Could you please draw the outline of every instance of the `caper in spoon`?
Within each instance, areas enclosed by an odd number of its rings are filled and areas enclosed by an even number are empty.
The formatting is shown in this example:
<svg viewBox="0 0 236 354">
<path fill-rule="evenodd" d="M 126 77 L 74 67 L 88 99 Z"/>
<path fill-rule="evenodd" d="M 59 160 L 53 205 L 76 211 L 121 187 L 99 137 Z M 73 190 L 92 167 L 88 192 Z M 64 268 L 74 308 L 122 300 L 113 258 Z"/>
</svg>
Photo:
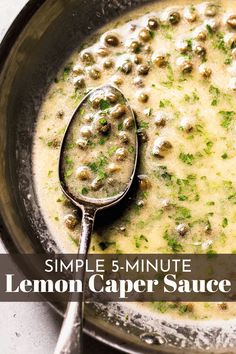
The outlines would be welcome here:
<svg viewBox="0 0 236 354">
<path fill-rule="evenodd" d="M 65 133 L 61 147 L 59 163 L 59 178 L 63 193 L 74 205 L 82 210 L 82 221 L 79 254 L 84 261 L 87 256 L 96 212 L 109 207 L 119 202 L 127 193 L 132 183 L 136 168 L 138 152 L 138 145 L 136 123 L 134 114 L 122 92 L 113 86 L 107 85 L 90 92 L 82 101 L 76 109 L 72 117 Z M 83 293 L 78 293 L 77 301 L 69 302 L 64 321 L 55 352 L 57 354 L 77 352 L 82 354 L 83 305 Z M 76 278 L 84 281 L 84 269 Z M 130 129 L 126 129 L 126 121 L 130 121 Z M 125 134 L 125 146 L 122 138 Z M 113 183 L 109 183 L 112 178 Z"/>
</svg>

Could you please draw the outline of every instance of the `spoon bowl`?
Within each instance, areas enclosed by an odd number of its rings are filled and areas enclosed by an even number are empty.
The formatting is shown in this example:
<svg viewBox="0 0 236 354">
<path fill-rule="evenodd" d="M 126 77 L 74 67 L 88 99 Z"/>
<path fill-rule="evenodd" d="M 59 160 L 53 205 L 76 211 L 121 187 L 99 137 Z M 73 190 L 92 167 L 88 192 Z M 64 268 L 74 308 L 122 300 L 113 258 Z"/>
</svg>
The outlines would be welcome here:
<svg viewBox="0 0 236 354">
<path fill-rule="evenodd" d="M 130 189 L 135 174 L 138 156 L 138 146 L 137 131 L 135 115 L 126 98 L 120 90 L 110 85 L 106 85 L 89 92 L 79 104 L 75 110 L 65 132 L 60 151 L 59 166 L 59 178 L 61 187 L 64 194 L 74 205 L 82 210 L 81 232 L 78 253 L 83 260 L 87 258 L 95 217 L 97 211 L 113 206 L 123 199 Z M 79 292 L 68 304 L 63 325 L 54 354 L 82 353 L 83 306 L 84 294 Z M 76 275 L 76 279 L 84 280 L 85 273 L 84 269 Z M 115 178 L 111 177 L 117 172 L 119 175 Z M 93 183 L 90 182 L 93 177 Z"/>
</svg>

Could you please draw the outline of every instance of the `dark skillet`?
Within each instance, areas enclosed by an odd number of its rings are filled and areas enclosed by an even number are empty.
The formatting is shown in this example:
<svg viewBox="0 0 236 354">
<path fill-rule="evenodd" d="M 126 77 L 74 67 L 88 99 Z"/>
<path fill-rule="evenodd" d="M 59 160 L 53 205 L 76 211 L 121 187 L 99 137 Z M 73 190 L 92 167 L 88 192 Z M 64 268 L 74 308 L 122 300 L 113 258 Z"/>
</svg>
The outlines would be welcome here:
<svg viewBox="0 0 236 354">
<path fill-rule="evenodd" d="M 147 0 L 31 0 L 16 19 L 5 37 L 0 47 L 0 178 L 0 206 L 2 221 L 2 237 L 10 253 L 41 253 L 46 252 L 53 253 L 59 251 L 46 226 L 38 205 L 33 184 L 31 152 L 34 126 L 43 96 L 59 69 L 61 65 L 72 51 L 77 48 L 86 36 L 108 21 L 132 8 L 148 2 Z M 110 345 L 114 348 L 119 348 L 128 353 L 196 353 L 195 345 L 200 332 L 201 336 L 200 347 L 204 353 L 207 342 L 211 345 L 212 350 L 207 352 L 217 353 L 216 343 L 224 343 L 231 344 L 233 349 L 228 348 L 220 351 L 228 354 L 236 352 L 236 326 L 228 333 L 227 328 L 215 323 L 206 329 L 201 324 L 199 333 L 193 325 L 180 325 L 159 320 L 154 317 L 153 322 L 137 311 L 130 319 L 128 327 L 122 326 L 125 313 L 117 306 L 108 322 L 107 308 L 100 309 L 95 306 L 87 306 L 85 331 L 90 335 Z M 148 342 L 155 342 L 151 346 L 139 337 L 147 331 L 155 332 L 156 336 L 153 340 L 146 336 L 142 337 Z M 62 304 L 57 303 L 53 306 L 61 313 L 64 309 Z M 27 266 L 22 265 L 24 272 L 28 273 Z"/>
</svg>

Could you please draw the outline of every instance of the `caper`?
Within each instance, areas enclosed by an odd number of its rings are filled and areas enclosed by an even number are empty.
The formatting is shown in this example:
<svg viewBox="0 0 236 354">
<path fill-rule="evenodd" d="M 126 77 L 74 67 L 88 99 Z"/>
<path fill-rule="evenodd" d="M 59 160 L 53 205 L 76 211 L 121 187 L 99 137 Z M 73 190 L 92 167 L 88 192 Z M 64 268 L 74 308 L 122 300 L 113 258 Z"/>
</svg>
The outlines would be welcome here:
<svg viewBox="0 0 236 354">
<path fill-rule="evenodd" d="M 175 11 L 173 13 L 172 11 L 169 15 L 169 20 L 170 24 L 175 25 L 176 25 L 180 22 L 181 18 L 180 13 Z"/>
<path fill-rule="evenodd" d="M 110 177 L 108 178 L 107 179 L 107 183 L 112 186 L 114 186 L 115 182 L 115 179 Z"/>
<path fill-rule="evenodd" d="M 91 189 L 94 191 L 97 191 L 103 187 L 103 181 L 98 177 L 97 177 L 92 181 L 91 185 Z"/>
<path fill-rule="evenodd" d="M 145 86 L 142 78 L 138 77 L 136 77 L 136 79 L 135 77 L 133 81 L 134 85 L 136 85 L 137 87 L 141 87 L 140 88 Z"/>
<path fill-rule="evenodd" d="M 193 312 L 194 309 L 194 305 L 192 303 L 188 303 L 186 306 L 187 308 L 187 312 Z"/>
<path fill-rule="evenodd" d="M 156 30 L 158 27 L 158 21 L 154 18 L 150 18 L 148 21 L 148 25 L 147 25 L 150 30 Z"/>
<path fill-rule="evenodd" d="M 148 140 L 148 136 L 146 130 L 143 128 L 141 128 L 137 130 L 138 137 L 140 142 L 142 143 L 146 143 Z"/>
<path fill-rule="evenodd" d="M 236 29 L 236 15 L 232 15 L 228 17 L 227 22 L 227 23 L 231 28 Z"/>
<path fill-rule="evenodd" d="M 102 99 L 102 96 L 94 96 L 96 97 L 92 97 L 91 102 L 92 107 L 95 109 L 99 108 L 100 107 L 100 103 Z"/>
<path fill-rule="evenodd" d="M 119 138 L 121 142 L 125 144 L 129 142 L 129 138 L 126 132 L 124 131 L 120 131 L 119 134 Z"/>
<path fill-rule="evenodd" d="M 132 24 L 131 22 L 130 29 L 132 32 L 136 30 L 137 26 L 133 23 Z"/>
<path fill-rule="evenodd" d="M 218 303 L 218 307 L 222 310 L 224 310 L 224 311 L 228 309 L 228 307 L 227 303 L 223 302 L 219 302 L 221 303 Z"/>
<path fill-rule="evenodd" d="M 184 54 L 185 53 L 189 50 L 189 44 L 187 40 L 178 40 L 176 43 L 176 49 L 180 51 L 180 52 Z"/>
<path fill-rule="evenodd" d="M 126 109 L 125 105 L 119 104 L 117 104 L 111 111 L 110 113 L 111 117 L 116 119 L 120 118 L 126 113 Z"/>
<path fill-rule="evenodd" d="M 83 62 L 87 65 L 90 65 L 94 63 L 95 62 L 94 57 L 92 53 L 87 51 L 83 51 L 80 56 L 82 61 Z"/>
<path fill-rule="evenodd" d="M 129 48 L 131 51 L 131 52 L 135 53 L 139 53 L 141 49 L 141 43 L 137 41 L 132 41 L 129 46 Z"/>
<path fill-rule="evenodd" d="M 206 55 L 206 48 L 200 45 L 197 45 L 194 50 L 194 51 L 197 55 L 201 57 L 205 57 Z"/>
<path fill-rule="evenodd" d="M 158 114 L 156 116 L 154 121 L 157 126 L 161 126 L 162 127 L 166 125 L 167 120 L 167 116 L 165 112 L 158 112 Z"/>
<path fill-rule="evenodd" d="M 196 13 L 193 13 L 189 14 L 189 15 L 185 17 L 187 21 L 193 23 L 191 22 L 195 22 L 197 18 L 197 14 Z"/>
<path fill-rule="evenodd" d="M 99 69 L 95 68 L 91 68 L 89 71 L 89 75 L 93 80 L 97 80 L 101 77 L 101 73 Z"/>
<path fill-rule="evenodd" d="M 74 75 L 76 76 L 84 73 L 84 70 L 82 66 L 78 64 L 77 64 L 73 67 L 73 71 L 72 69 Z"/>
<path fill-rule="evenodd" d="M 148 54 L 152 52 L 152 47 L 148 44 L 146 44 L 143 48 L 143 52 L 144 52 Z"/>
<path fill-rule="evenodd" d="M 145 28 L 143 28 L 139 33 L 139 37 L 142 41 L 146 42 L 150 40 L 151 39 L 151 35 L 149 30 Z"/>
<path fill-rule="evenodd" d="M 113 80 L 114 84 L 118 85 L 119 86 L 123 84 L 123 78 L 120 76 L 118 75 L 114 77 Z"/>
<path fill-rule="evenodd" d="M 172 144 L 167 140 L 166 139 L 161 137 L 162 138 L 157 138 L 154 142 L 153 148 L 152 151 L 153 155 L 160 157 L 164 157 L 166 152 L 167 152 L 172 148 Z"/>
<path fill-rule="evenodd" d="M 161 205 L 163 209 L 169 209 L 171 206 L 171 201 L 168 199 L 164 199 L 161 201 Z"/>
<path fill-rule="evenodd" d="M 138 64 L 142 63 L 143 59 L 141 55 L 135 55 L 133 58 L 133 62 L 136 64 Z"/>
<path fill-rule="evenodd" d="M 197 33 L 196 38 L 197 40 L 201 41 L 205 41 L 207 39 L 207 35 L 206 32 L 202 31 L 201 31 Z"/>
<path fill-rule="evenodd" d="M 137 204 L 138 207 L 143 207 L 145 205 L 145 201 L 143 200 L 138 200 L 136 204 Z"/>
<path fill-rule="evenodd" d="M 187 117 L 183 117 L 180 122 L 180 128 L 186 132 L 190 132 L 193 128 L 193 119 L 189 118 L 191 117 L 185 116 Z"/>
<path fill-rule="evenodd" d="M 95 116 L 91 113 L 87 113 L 89 114 L 85 114 L 83 118 L 85 122 L 90 123 L 93 121 L 94 117 Z"/>
<path fill-rule="evenodd" d="M 119 98 L 117 94 L 112 92 L 108 92 L 105 96 L 108 101 L 113 104 L 117 102 Z"/>
<path fill-rule="evenodd" d="M 234 33 L 228 33 L 224 36 L 224 40 L 227 45 L 232 49 L 236 47 L 236 34 Z"/>
<path fill-rule="evenodd" d="M 202 245 L 202 250 L 208 250 L 209 248 L 213 243 L 213 241 L 209 239 L 207 240 L 203 242 L 202 241 L 201 247 Z"/>
<path fill-rule="evenodd" d="M 64 117 L 65 113 L 63 110 L 59 110 L 56 114 L 56 117 L 60 119 L 62 119 Z"/>
<path fill-rule="evenodd" d="M 196 21 L 197 18 L 197 14 L 196 9 L 191 7 L 187 7 L 186 9 L 185 7 L 184 13 L 184 17 L 187 21 L 191 23 Z"/>
<path fill-rule="evenodd" d="M 121 71 L 126 74 L 129 74 L 132 70 L 132 62 L 130 60 L 126 60 L 121 66 Z"/>
<path fill-rule="evenodd" d="M 57 137 L 54 138 L 48 142 L 48 146 L 55 148 L 59 148 L 59 147 L 61 143 L 60 139 Z"/>
<path fill-rule="evenodd" d="M 75 87 L 76 88 L 81 88 L 85 87 L 85 81 L 84 77 L 80 76 L 78 76 L 73 79 L 73 84 Z"/>
<path fill-rule="evenodd" d="M 80 132 L 82 136 L 83 137 L 88 138 L 92 136 L 92 128 L 90 126 L 86 125 L 85 125 L 81 127 Z"/>
<path fill-rule="evenodd" d="M 211 3 L 212 4 L 207 4 L 206 8 L 205 9 L 205 16 L 212 17 L 214 17 L 217 13 L 217 6 L 215 4 Z"/>
<path fill-rule="evenodd" d="M 105 135 L 109 133 L 111 129 L 111 123 L 108 122 L 106 118 L 102 117 L 100 117 L 100 119 L 98 121 L 97 126 L 97 130 L 100 134 L 104 134 Z"/>
<path fill-rule="evenodd" d="M 199 67 L 199 72 L 203 77 L 208 78 L 211 76 L 212 72 L 212 71 L 208 66 L 207 68 L 206 64 L 201 64 Z"/>
<path fill-rule="evenodd" d="M 133 119 L 130 117 L 126 118 L 125 117 L 123 124 L 124 128 L 128 130 L 132 128 L 134 124 Z"/>
<path fill-rule="evenodd" d="M 177 66 L 179 66 L 182 72 L 185 73 L 189 73 L 193 70 L 193 66 L 192 62 L 188 61 L 190 60 L 183 58 L 185 57 L 181 57 L 179 58 L 178 58 L 176 62 Z"/>
<path fill-rule="evenodd" d="M 149 177 L 146 175 L 138 175 L 139 185 L 141 190 L 144 191 L 148 190 L 151 186 L 151 183 Z"/>
<path fill-rule="evenodd" d="M 84 149 L 86 148 L 88 144 L 88 140 L 84 138 L 80 138 L 76 140 L 76 144 L 79 148 Z"/>
<path fill-rule="evenodd" d="M 69 214 L 65 216 L 64 219 L 65 224 L 68 229 L 73 230 L 78 223 L 78 221 L 76 217 L 73 214 Z"/>
<path fill-rule="evenodd" d="M 216 32 L 220 24 L 221 23 L 217 20 L 212 18 L 205 21 L 205 26 L 209 27 L 213 32 Z"/>
<path fill-rule="evenodd" d="M 232 55 L 233 59 L 236 59 L 236 49 L 235 47 L 232 51 Z"/>
<path fill-rule="evenodd" d="M 180 224 L 176 227 L 176 229 L 177 233 L 181 236 L 185 236 L 189 229 L 188 225 L 184 223 Z"/>
<path fill-rule="evenodd" d="M 110 163 L 108 166 L 108 171 L 111 173 L 115 173 L 120 171 L 121 170 L 121 166 L 115 163 Z"/>
<path fill-rule="evenodd" d="M 141 103 L 146 103 L 147 102 L 149 98 L 148 94 L 147 94 L 143 92 L 139 94 L 138 99 Z"/>
<path fill-rule="evenodd" d="M 116 160 L 121 161 L 125 160 L 127 158 L 128 154 L 128 153 L 127 149 L 123 148 L 118 148 L 115 153 L 116 159 Z"/>
<path fill-rule="evenodd" d="M 210 223 L 208 222 L 207 222 L 204 227 L 205 234 L 206 233 L 208 234 L 212 232 L 212 227 Z"/>
<path fill-rule="evenodd" d="M 166 66 L 167 62 L 167 59 L 165 55 L 163 54 L 155 54 L 153 57 L 153 63 L 159 67 L 163 67 Z"/>
<path fill-rule="evenodd" d="M 85 166 L 81 166 L 77 168 L 76 172 L 76 176 L 81 180 L 87 180 L 91 177 L 91 173 L 89 167 Z"/>
<path fill-rule="evenodd" d="M 97 54 L 102 57 L 105 57 L 109 55 L 109 50 L 105 47 L 101 47 L 97 50 Z"/>
<path fill-rule="evenodd" d="M 111 59 L 107 59 L 103 62 L 103 66 L 105 69 L 109 69 L 113 67 L 114 65 L 114 61 Z"/>
<path fill-rule="evenodd" d="M 149 65 L 146 64 L 142 64 L 138 66 L 137 71 L 139 75 L 147 75 L 150 69 Z"/>
<path fill-rule="evenodd" d="M 184 73 L 188 73 L 192 72 L 193 68 L 193 64 L 191 62 L 187 62 L 183 64 L 182 68 L 182 72 Z"/>
<path fill-rule="evenodd" d="M 108 46 L 116 47 L 118 46 L 120 42 L 119 41 L 118 37 L 116 35 L 112 34 L 108 34 L 107 36 L 106 34 L 105 40 L 106 44 L 110 45 Z"/>
</svg>

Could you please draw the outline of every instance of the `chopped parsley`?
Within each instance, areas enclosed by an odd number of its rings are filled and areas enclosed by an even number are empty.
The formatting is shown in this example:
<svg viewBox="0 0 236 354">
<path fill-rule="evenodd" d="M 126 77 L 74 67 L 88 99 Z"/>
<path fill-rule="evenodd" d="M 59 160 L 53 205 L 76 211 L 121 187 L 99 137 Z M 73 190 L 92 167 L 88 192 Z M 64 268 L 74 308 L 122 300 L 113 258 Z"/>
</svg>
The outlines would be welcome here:
<svg viewBox="0 0 236 354">
<path fill-rule="evenodd" d="M 84 187 L 83 189 L 82 187 L 81 194 L 83 195 L 87 195 L 89 192 L 88 188 Z"/>
<path fill-rule="evenodd" d="M 188 165 L 192 165 L 194 161 L 195 158 L 193 154 L 185 153 L 181 152 L 179 155 L 179 159 L 184 163 Z"/>
<path fill-rule="evenodd" d="M 233 111 L 220 111 L 219 113 L 222 117 L 221 126 L 226 129 L 230 129 L 228 128 L 230 127 L 232 122 L 235 115 L 235 112 Z"/>
<path fill-rule="evenodd" d="M 143 129 L 147 129 L 149 127 L 149 123 L 144 121 L 141 121 L 138 126 L 139 126 L 139 128 Z"/>
<path fill-rule="evenodd" d="M 104 126 L 105 125 L 108 123 L 106 118 L 100 118 L 99 121 L 100 124 Z"/>
<path fill-rule="evenodd" d="M 222 160 L 223 159 L 227 159 L 228 158 L 228 154 L 226 153 L 225 153 L 221 155 Z"/>
<path fill-rule="evenodd" d="M 221 93 L 219 88 L 212 85 L 211 84 L 209 88 L 209 92 L 213 97 L 213 99 L 211 103 L 212 106 L 217 106 L 219 102 L 220 94 Z"/>
<path fill-rule="evenodd" d="M 191 213 L 190 209 L 189 209 L 185 207 L 181 207 L 177 206 L 176 209 L 176 222 L 181 222 L 185 220 L 186 219 L 190 219 L 191 217 Z"/>
<path fill-rule="evenodd" d="M 170 248 L 173 253 L 179 253 L 183 251 L 183 248 L 180 242 L 178 241 L 177 236 L 171 235 L 169 234 L 167 230 L 166 230 L 163 237 L 167 242 L 168 247 Z"/>
<path fill-rule="evenodd" d="M 143 242 L 146 242 L 147 244 L 148 240 L 144 235 L 139 235 L 141 236 L 135 236 L 135 244 L 136 248 L 140 248 L 141 247 Z"/>
<path fill-rule="evenodd" d="M 101 155 L 96 161 L 88 164 L 86 165 L 90 168 L 92 172 L 96 173 L 98 178 L 101 180 L 106 178 L 106 174 L 104 170 L 104 167 L 107 165 L 108 161 L 107 157 L 103 155 Z"/>
<path fill-rule="evenodd" d="M 111 107 L 109 101 L 102 99 L 101 98 L 100 105 L 100 109 L 102 110 L 106 110 L 110 108 Z"/>
<path fill-rule="evenodd" d="M 222 227 L 225 228 L 228 226 L 228 219 L 225 217 L 222 222 Z"/>
<path fill-rule="evenodd" d="M 71 62 L 72 63 L 68 63 L 64 68 L 62 76 L 62 80 L 65 81 L 67 80 L 70 74 L 72 69 L 73 63 Z"/>
<path fill-rule="evenodd" d="M 159 106 L 160 108 L 164 108 L 168 106 L 171 106 L 171 101 L 167 99 L 162 99 L 164 100 L 160 100 Z"/>
</svg>

